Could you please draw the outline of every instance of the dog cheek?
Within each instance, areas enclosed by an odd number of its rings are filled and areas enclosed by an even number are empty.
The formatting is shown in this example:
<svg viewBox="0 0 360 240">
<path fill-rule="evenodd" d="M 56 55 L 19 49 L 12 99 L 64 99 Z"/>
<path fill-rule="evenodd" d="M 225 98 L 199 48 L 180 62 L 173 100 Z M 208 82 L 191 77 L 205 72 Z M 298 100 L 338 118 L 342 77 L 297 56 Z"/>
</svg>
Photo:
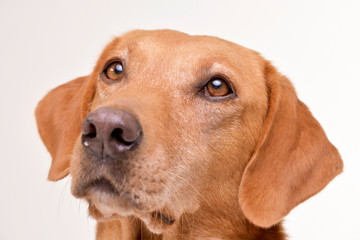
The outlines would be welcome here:
<svg viewBox="0 0 360 240">
<path fill-rule="evenodd" d="M 75 192 L 78 185 L 85 181 L 83 174 L 82 165 L 84 163 L 83 159 L 86 159 L 86 156 L 84 152 L 79 138 L 76 142 L 70 164 L 70 174 L 72 178 L 71 181 L 71 190 L 74 196 L 76 196 Z"/>
</svg>

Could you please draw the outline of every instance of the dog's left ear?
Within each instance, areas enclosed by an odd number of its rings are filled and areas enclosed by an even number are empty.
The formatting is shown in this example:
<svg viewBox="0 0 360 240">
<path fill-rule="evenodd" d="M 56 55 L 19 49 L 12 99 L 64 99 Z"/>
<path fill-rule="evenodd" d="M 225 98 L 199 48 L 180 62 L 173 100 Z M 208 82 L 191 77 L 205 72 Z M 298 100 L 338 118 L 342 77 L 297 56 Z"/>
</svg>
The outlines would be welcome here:
<svg viewBox="0 0 360 240">
<path fill-rule="evenodd" d="M 67 176 L 69 173 L 70 160 L 76 140 L 79 136 L 81 132 L 81 125 L 83 120 L 87 113 L 94 94 L 94 88 L 89 76 L 81 77 L 64 84 L 50 91 L 39 103 L 35 112 L 39 133 L 44 143 L 52 157 L 52 162 L 48 177 L 49 180 L 54 181 L 59 180 Z"/>
<path fill-rule="evenodd" d="M 307 108 L 297 97 L 294 88 L 286 78 L 280 75 L 270 63 L 266 62 L 264 73 L 268 89 L 268 99 L 269 103 L 267 115 L 264 123 L 263 132 L 251 158 L 245 169 L 239 188 L 239 204 L 245 216 L 255 225 L 267 228 L 279 222 L 290 210 L 322 189 L 337 175 L 343 170 L 343 163 L 337 150 L 329 141 L 320 125 Z"/>
</svg>

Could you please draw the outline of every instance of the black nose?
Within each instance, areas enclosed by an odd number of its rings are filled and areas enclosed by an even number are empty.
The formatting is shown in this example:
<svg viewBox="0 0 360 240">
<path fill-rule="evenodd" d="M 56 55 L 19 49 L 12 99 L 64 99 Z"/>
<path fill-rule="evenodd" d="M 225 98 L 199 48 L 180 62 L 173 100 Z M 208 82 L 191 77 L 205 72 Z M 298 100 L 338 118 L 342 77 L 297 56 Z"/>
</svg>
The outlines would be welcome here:
<svg viewBox="0 0 360 240">
<path fill-rule="evenodd" d="M 103 107 L 97 109 L 88 115 L 84 120 L 82 126 L 82 143 L 87 154 L 93 155 L 99 158 L 115 158 L 120 157 L 123 153 L 132 149 L 140 140 L 142 133 L 141 126 L 135 117 L 131 114 L 123 110 Z"/>
</svg>

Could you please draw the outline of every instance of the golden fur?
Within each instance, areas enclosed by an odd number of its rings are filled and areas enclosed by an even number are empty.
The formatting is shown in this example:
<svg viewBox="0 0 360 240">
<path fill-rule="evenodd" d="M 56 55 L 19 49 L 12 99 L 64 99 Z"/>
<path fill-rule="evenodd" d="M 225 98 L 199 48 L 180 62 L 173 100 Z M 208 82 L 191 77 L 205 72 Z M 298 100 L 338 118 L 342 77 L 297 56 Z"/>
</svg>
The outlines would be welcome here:
<svg viewBox="0 0 360 240">
<path fill-rule="evenodd" d="M 104 50 L 91 74 L 71 81 L 54 89 L 45 96 L 36 109 L 36 116 L 40 134 L 53 159 L 49 175 L 50 180 L 55 181 L 72 174 L 72 193 L 78 197 L 77 188 L 89 182 L 90 178 L 104 176 L 112 181 L 115 187 L 131 194 L 126 200 L 97 194 L 83 197 L 88 201 L 90 214 L 98 220 L 97 239 L 267 239 L 278 240 L 285 239 L 280 220 L 293 208 L 321 190 L 342 170 L 343 164 L 336 148 L 330 143 L 321 127 L 304 104 L 298 98 L 290 82 L 256 52 L 219 38 L 203 36 L 193 36 L 169 30 L 155 31 L 133 31 L 113 40 Z M 82 120 L 91 112 L 103 106 L 126 110 L 135 115 L 142 126 L 144 137 L 138 148 L 127 155 L 126 160 L 111 166 L 98 164 L 85 154 L 80 140 Z M 237 97 L 218 101 L 208 100 L 200 95 L 198 85 L 217 74 L 223 74 L 232 82 Z M 100 76 L 110 59 L 121 59 L 124 63 L 124 75 L 121 81 L 109 84 L 101 80 Z M 165 215 L 174 220 L 174 224 L 167 224 L 160 218 Z"/>
</svg>

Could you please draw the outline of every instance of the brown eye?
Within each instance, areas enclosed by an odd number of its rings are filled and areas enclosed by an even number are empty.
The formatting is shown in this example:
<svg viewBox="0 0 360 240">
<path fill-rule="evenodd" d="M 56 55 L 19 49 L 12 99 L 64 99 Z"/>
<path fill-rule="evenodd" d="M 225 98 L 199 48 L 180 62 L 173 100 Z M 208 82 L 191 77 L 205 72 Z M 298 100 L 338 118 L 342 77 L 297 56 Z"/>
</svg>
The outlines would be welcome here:
<svg viewBox="0 0 360 240">
<path fill-rule="evenodd" d="M 224 79 L 220 78 L 214 78 L 207 83 L 205 87 L 205 94 L 207 94 L 210 96 L 215 97 L 219 97 L 228 95 L 232 93 L 232 91 L 228 84 Z"/>
<path fill-rule="evenodd" d="M 115 81 L 120 79 L 122 75 L 123 71 L 123 67 L 121 63 L 121 62 L 116 61 L 116 62 L 111 63 L 104 71 L 105 74 L 108 79 Z"/>
</svg>

